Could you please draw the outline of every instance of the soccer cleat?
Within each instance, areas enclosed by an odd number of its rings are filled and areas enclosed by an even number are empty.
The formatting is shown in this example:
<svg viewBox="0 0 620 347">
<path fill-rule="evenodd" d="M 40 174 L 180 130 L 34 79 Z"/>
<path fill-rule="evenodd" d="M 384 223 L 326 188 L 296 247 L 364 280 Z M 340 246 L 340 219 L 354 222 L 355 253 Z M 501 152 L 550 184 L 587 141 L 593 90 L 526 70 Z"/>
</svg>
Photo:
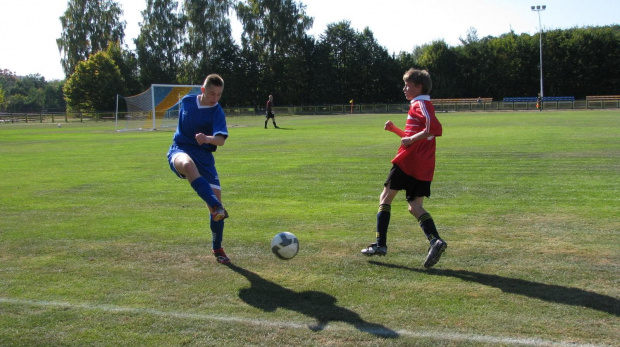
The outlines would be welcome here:
<svg viewBox="0 0 620 347">
<path fill-rule="evenodd" d="M 212 219 L 216 222 L 217 222 L 224 219 L 229 217 L 228 213 L 224 207 L 222 206 L 216 206 L 211 213 Z"/>
<path fill-rule="evenodd" d="M 428 254 L 426 259 L 424 263 L 424 268 L 429 268 L 435 265 L 439 260 L 441 256 L 445 251 L 447 247 L 447 243 L 438 238 L 433 240 L 428 250 Z"/>
<path fill-rule="evenodd" d="M 230 259 L 225 253 L 223 248 L 220 248 L 216 250 L 213 250 L 213 253 L 216 258 L 216 261 L 221 264 L 228 264 L 230 263 Z"/>
<path fill-rule="evenodd" d="M 370 244 L 367 248 L 361 250 L 361 254 L 368 256 L 375 256 L 373 255 L 385 256 L 387 253 L 387 245 L 385 246 L 378 246 L 378 244 L 376 243 L 372 243 L 374 244 Z"/>
</svg>

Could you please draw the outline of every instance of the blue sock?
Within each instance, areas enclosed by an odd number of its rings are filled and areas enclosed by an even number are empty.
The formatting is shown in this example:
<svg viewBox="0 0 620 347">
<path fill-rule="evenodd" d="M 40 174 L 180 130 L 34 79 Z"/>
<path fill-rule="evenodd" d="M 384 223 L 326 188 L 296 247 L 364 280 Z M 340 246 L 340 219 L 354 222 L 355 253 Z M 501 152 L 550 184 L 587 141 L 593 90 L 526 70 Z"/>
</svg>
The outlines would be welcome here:
<svg viewBox="0 0 620 347">
<path fill-rule="evenodd" d="M 221 221 L 215 222 L 211 217 L 210 225 L 212 233 L 212 246 L 213 250 L 221 249 L 222 245 L 224 226 L 224 220 L 219 220 Z"/>
<path fill-rule="evenodd" d="M 221 204 L 213 192 L 213 191 L 208 182 L 204 177 L 201 176 L 196 179 L 190 183 L 192 187 L 197 193 L 210 207 L 221 206 Z"/>
</svg>

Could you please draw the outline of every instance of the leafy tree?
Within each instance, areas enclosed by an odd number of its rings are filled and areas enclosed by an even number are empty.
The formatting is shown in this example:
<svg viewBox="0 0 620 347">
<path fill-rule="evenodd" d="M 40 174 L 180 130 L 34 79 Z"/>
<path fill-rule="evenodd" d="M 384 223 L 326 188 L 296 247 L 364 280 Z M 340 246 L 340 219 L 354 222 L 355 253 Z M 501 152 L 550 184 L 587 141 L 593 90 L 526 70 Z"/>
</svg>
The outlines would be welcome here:
<svg viewBox="0 0 620 347">
<path fill-rule="evenodd" d="M 313 18 L 306 15 L 305 10 L 306 6 L 300 3 L 299 6 L 294 0 L 248 0 L 238 2 L 236 8 L 238 17 L 243 25 L 244 31 L 241 38 L 242 42 L 242 46 L 256 52 L 261 56 L 265 58 L 287 53 L 290 44 L 304 38 L 306 30 L 310 29 L 313 24 Z"/>
<path fill-rule="evenodd" d="M 64 81 L 52 81 L 47 83 L 44 90 L 45 102 L 45 110 L 52 112 L 61 112 L 66 110 L 66 103 L 64 99 L 63 89 Z"/>
<path fill-rule="evenodd" d="M 115 109 L 116 94 L 127 95 L 127 91 L 125 87 L 125 82 L 118 67 L 115 64 L 113 59 L 105 52 L 99 52 L 89 57 L 89 59 L 79 63 L 75 71 L 66 82 L 63 89 L 68 108 L 73 111 L 110 111 Z"/>
<path fill-rule="evenodd" d="M 321 44 L 329 53 L 328 59 L 330 63 L 324 73 L 331 77 L 331 84 L 328 88 L 331 96 L 328 100 L 335 103 L 345 103 L 352 99 L 358 103 L 371 103 L 391 101 L 402 99 L 402 92 L 399 91 L 402 83 L 401 77 L 403 73 L 394 57 L 390 56 L 385 48 L 379 45 L 370 29 L 366 28 L 361 32 L 355 31 L 347 20 L 342 22 L 329 24 L 325 32 L 321 36 Z"/>
<path fill-rule="evenodd" d="M 403 100 L 402 93 L 402 76 L 404 72 L 399 69 L 398 64 L 385 48 L 378 43 L 370 29 L 367 26 L 362 32 L 358 33 L 356 45 L 356 60 L 354 68 L 357 72 L 358 79 L 354 79 L 354 86 L 361 98 L 360 101 L 367 103 L 390 102 Z"/>
<path fill-rule="evenodd" d="M 141 12 L 143 19 L 139 36 L 134 41 L 136 45 L 137 62 L 140 69 L 140 81 L 143 86 L 149 86 L 154 83 L 165 83 L 172 84 L 177 82 L 177 77 L 181 55 L 181 46 L 183 39 L 185 17 L 178 10 L 178 2 L 174 0 L 147 0 L 145 10 Z"/>
<path fill-rule="evenodd" d="M 228 14 L 232 2 L 228 0 L 186 0 L 183 7 L 186 18 L 186 40 L 183 45 L 183 51 L 185 58 L 182 65 L 182 69 L 180 78 L 182 83 L 201 84 L 207 74 L 216 72 L 221 74 L 228 81 L 226 75 L 237 68 L 237 48 L 232 37 L 232 31 Z"/>
<path fill-rule="evenodd" d="M 305 5 L 292 0 L 246 0 L 238 2 L 235 8 L 244 30 L 241 37 L 241 47 L 249 70 L 256 73 L 256 78 L 252 83 L 256 86 L 250 95 L 254 95 L 255 102 L 261 104 L 263 99 L 269 94 L 275 94 L 280 95 L 280 102 L 284 102 L 288 91 L 287 86 L 280 83 L 280 79 L 289 72 L 284 70 L 287 64 L 286 60 L 292 58 L 293 52 L 307 49 L 306 30 L 312 27 L 313 19 L 305 14 Z"/>
<path fill-rule="evenodd" d="M 5 102 L 5 92 L 1 84 L 0 86 L 0 110 L 5 110 L 6 107 Z"/>
<path fill-rule="evenodd" d="M 39 74 L 22 77 L 15 77 L 15 79 L 9 83 L 10 87 L 4 101 L 6 110 L 10 112 L 38 112 L 43 110 L 45 106 L 44 88 L 46 84 L 45 79 Z"/>
<path fill-rule="evenodd" d="M 3 87 L 5 91 L 9 92 L 10 90 L 17 81 L 17 77 L 15 73 L 7 69 L 4 69 L 0 70 L 0 86 L 2 86 Z"/>
<path fill-rule="evenodd" d="M 325 86 L 331 96 L 331 101 L 341 103 L 352 99 L 357 100 L 359 95 L 352 91 L 352 86 L 353 82 L 357 77 L 354 70 L 355 64 L 356 34 L 355 30 L 351 28 L 349 20 L 336 23 L 328 24 L 327 28 L 324 33 L 320 36 L 322 45 L 326 48 L 329 53 L 328 60 L 330 64 L 325 72 L 328 76 L 332 76 L 330 85 Z"/>
<path fill-rule="evenodd" d="M 459 83 L 458 77 L 458 73 L 462 67 L 458 66 L 455 53 L 442 39 L 423 46 L 417 61 L 421 68 L 427 69 L 432 76 L 433 84 L 431 95 L 435 98 L 439 98 L 462 97 L 462 92 L 467 86 Z"/>
<path fill-rule="evenodd" d="M 620 25 L 594 28 L 575 28 L 567 30 L 554 30 L 543 34 L 543 54 L 545 90 L 545 96 L 575 96 L 579 98 L 583 98 L 588 95 L 616 94 L 620 92 L 620 73 L 618 67 L 620 63 Z"/>
<path fill-rule="evenodd" d="M 61 91 L 62 81 L 56 81 L 48 82 L 39 74 L 30 75 L 23 77 L 18 77 L 11 71 L 5 69 L 0 71 L 0 110 L 5 110 L 11 112 L 56 111 L 63 111 L 65 107 L 63 96 Z"/>
<path fill-rule="evenodd" d="M 62 56 L 61 62 L 66 76 L 70 76 L 75 70 L 79 62 L 86 60 L 89 56 L 106 48 L 109 42 L 123 42 L 126 22 L 119 20 L 123 9 L 113 0 L 68 0 L 67 9 L 60 19 L 63 29 L 60 37 L 56 41 Z"/>
<path fill-rule="evenodd" d="M 122 49 L 119 43 L 110 43 L 105 51 L 119 69 L 124 80 L 129 95 L 134 95 L 140 93 L 145 89 L 139 81 L 138 68 L 138 63 L 135 54 L 127 49 Z"/>
</svg>

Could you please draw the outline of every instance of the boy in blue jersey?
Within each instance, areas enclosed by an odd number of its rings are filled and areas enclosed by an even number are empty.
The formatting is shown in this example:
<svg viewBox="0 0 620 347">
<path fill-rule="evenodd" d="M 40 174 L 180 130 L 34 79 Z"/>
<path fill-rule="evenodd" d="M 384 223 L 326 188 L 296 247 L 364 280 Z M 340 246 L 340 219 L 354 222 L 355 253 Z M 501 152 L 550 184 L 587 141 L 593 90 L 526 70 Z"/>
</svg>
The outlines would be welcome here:
<svg viewBox="0 0 620 347">
<path fill-rule="evenodd" d="M 207 75 L 202 87 L 200 95 L 187 95 L 180 102 L 178 127 L 173 137 L 173 142 L 167 154 L 170 167 L 179 178 L 187 179 L 191 186 L 201 198 L 205 201 L 210 212 L 210 226 L 212 233 L 212 249 L 217 261 L 222 264 L 231 263 L 222 247 L 224 224 L 224 219 L 228 217 L 228 213 L 221 203 L 221 187 L 216 168 L 213 154 L 219 146 L 223 146 L 228 136 L 225 115 L 219 103 L 225 85 L 222 77 L 216 74 Z"/>
</svg>

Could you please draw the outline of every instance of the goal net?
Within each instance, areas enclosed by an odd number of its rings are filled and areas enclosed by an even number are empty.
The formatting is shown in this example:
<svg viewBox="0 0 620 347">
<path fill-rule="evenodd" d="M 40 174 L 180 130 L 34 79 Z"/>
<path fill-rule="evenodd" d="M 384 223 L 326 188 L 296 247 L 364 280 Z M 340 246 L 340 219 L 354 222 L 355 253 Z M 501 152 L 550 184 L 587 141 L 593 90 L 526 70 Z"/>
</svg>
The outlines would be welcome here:
<svg viewBox="0 0 620 347">
<path fill-rule="evenodd" d="M 176 85 L 152 84 L 149 89 L 140 94 L 132 96 L 125 96 L 117 95 L 116 111 L 115 116 L 116 131 L 145 130 L 152 130 L 170 128 L 176 128 L 178 120 L 179 102 L 186 95 L 201 93 L 201 85 Z"/>
</svg>

